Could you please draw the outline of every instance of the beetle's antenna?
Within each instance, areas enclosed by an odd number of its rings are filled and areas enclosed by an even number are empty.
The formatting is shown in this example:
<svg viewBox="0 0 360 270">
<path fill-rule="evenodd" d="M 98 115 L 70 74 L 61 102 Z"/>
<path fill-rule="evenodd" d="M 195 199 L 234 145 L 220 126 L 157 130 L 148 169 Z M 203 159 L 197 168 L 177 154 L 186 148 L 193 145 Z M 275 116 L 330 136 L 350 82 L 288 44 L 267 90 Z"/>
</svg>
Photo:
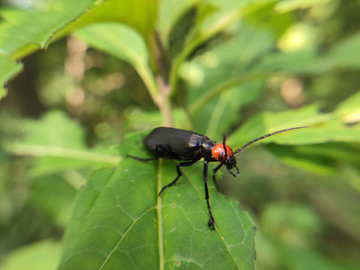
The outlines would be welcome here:
<svg viewBox="0 0 360 270">
<path fill-rule="evenodd" d="M 273 135 L 287 131 L 297 129 L 306 128 L 310 126 L 300 126 L 302 127 L 297 127 L 285 129 L 273 132 L 257 138 L 251 141 L 244 145 L 240 148 L 235 151 L 234 154 L 235 154 L 241 151 L 248 146 L 262 139 L 264 139 Z"/>
<path fill-rule="evenodd" d="M 224 160 L 228 159 L 227 158 L 227 151 L 225 146 L 226 136 L 227 135 L 223 134 L 223 147 L 225 151 L 225 159 Z"/>
</svg>

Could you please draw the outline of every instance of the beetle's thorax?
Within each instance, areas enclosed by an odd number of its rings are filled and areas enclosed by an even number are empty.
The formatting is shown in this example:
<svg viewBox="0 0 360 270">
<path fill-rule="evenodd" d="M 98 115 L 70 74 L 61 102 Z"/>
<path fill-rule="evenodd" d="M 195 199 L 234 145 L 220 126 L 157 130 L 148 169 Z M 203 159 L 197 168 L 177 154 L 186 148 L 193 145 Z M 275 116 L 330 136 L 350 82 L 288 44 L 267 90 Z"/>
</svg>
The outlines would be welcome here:
<svg viewBox="0 0 360 270">
<path fill-rule="evenodd" d="M 212 150 L 216 144 L 216 142 L 212 140 L 208 139 L 204 139 L 203 141 L 202 139 L 200 146 L 201 144 L 202 153 L 204 158 L 208 160 L 211 159 L 212 155 Z"/>
<path fill-rule="evenodd" d="M 223 163 L 226 163 L 228 158 L 231 156 L 233 156 L 233 152 L 231 148 L 227 145 L 225 143 L 225 150 L 224 147 L 224 143 L 218 143 L 212 148 L 211 153 L 214 158 L 219 161 Z"/>
</svg>

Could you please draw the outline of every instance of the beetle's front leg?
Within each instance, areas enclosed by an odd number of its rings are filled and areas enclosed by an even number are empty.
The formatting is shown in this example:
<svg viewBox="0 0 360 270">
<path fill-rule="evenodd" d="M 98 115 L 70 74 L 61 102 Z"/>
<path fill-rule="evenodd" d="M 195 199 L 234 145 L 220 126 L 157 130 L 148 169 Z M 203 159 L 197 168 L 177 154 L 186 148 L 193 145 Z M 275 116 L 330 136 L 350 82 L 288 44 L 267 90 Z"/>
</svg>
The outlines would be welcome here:
<svg viewBox="0 0 360 270">
<path fill-rule="evenodd" d="M 208 226 L 209 226 L 211 230 L 213 230 L 215 229 L 214 224 L 214 219 L 212 215 L 211 208 L 209 202 L 209 194 L 207 182 L 207 174 L 208 170 L 207 161 L 204 161 L 204 165 L 203 172 L 204 179 L 205 195 L 205 199 L 206 199 L 209 216 Z"/>
<path fill-rule="evenodd" d="M 213 180 L 215 184 L 217 191 L 219 191 L 219 187 L 217 181 L 216 182 L 216 177 L 215 175 L 218 170 L 224 165 L 222 163 L 218 165 L 213 171 Z"/>
</svg>

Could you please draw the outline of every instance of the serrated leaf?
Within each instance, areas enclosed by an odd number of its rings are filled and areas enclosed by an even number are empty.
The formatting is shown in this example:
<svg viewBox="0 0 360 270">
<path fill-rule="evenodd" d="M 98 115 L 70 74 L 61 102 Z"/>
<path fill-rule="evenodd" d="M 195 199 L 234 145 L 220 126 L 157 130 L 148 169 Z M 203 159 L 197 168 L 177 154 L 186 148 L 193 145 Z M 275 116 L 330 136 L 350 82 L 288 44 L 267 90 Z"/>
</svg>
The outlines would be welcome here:
<svg viewBox="0 0 360 270">
<path fill-rule="evenodd" d="M 102 0 L 98 1 L 92 0 L 75 1 L 65 0 L 57 0 L 51 4 L 48 8 L 41 11 L 8 9 L 2 9 L 1 14 L 4 19 L 0 25 L 0 50 L 15 59 L 19 59 L 40 48 L 44 48 L 52 42 L 68 34 L 78 28 L 97 22 L 105 21 L 122 22 L 134 28 L 148 41 L 149 36 L 153 29 L 156 13 L 156 3 L 152 1 L 137 0 L 133 1 Z"/>
<path fill-rule="evenodd" d="M 6 54 L 11 55 L 16 59 L 20 58 L 37 49 L 42 48 L 46 45 L 48 39 L 52 37 L 54 33 L 63 27 L 67 23 L 74 19 L 91 6 L 94 0 L 77 1 L 77 5 L 59 5 L 59 3 L 66 2 L 66 0 L 56 1 L 54 8 L 42 11 L 11 9 L 4 9 L 0 12 L 4 20 L 0 23 L 0 50 Z"/>
<path fill-rule="evenodd" d="M 210 202 L 215 220 L 216 231 L 211 231 L 207 225 L 208 218 L 202 176 L 202 167 L 200 163 L 183 169 L 183 175 L 175 185 L 165 190 L 161 196 L 157 195 L 162 186 L 172 181 L 176 175 L 176 161 L 159 161 L 142 162 L 128 158 L 122 161 L 115 171 L 104 169 L 94 172 L 84 189 L 80 191 L 65 239 L 64 251 L 59 269 L 172 269 L 176 267 L 203 269 L 253 269 L 254 243 L 254 225 L 247 213 L 238 209 L 238 202 L 230 202 L 215 190 L 213 183 L 209 183 Z M 148 156 L 139 146 L 131 154 L 144 157 Z"/>
</svg>

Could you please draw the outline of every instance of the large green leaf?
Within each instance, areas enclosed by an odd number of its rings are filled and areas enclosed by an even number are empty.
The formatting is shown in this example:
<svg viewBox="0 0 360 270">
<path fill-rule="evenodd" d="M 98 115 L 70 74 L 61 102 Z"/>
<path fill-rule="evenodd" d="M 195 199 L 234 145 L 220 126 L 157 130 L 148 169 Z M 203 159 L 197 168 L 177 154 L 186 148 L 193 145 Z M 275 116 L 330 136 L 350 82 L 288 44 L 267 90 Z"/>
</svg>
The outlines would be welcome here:
<svg viewBox="0 0 360 270">
<path fill-rule="evenodd" d="M 183 269 L 253 269 L 254 243 L 254 225 L 247 213 L 238 209 L 238 202 L 230 202 L 221 194 L 217 192 L 213 184 L 209 181 L 210 202 L 215 220 L 215 230 L 211 231 L 207 225 L 208 217 L 206 203 L 204 199 L 204 186 L 202 178 L 202 165 L 198 164 L 182 169 L 183 175 L 175 185 L 165 190 L 161 197 L 157 195 L 162 186 L 172 181 L 176 177 L 175 161 L 158 161 L 142 162 L 127 158 L 120 163 L 116 170 L 103 169 L 93 173 L 84 189 L 80 191 L 68 229 L 65 236 L 64 251 L 59 269 L 172 269 L 176 267 Z M 130 153 L 139 156 L 146 157 L 146 153 L 138 147 Z"/>
</svg>

